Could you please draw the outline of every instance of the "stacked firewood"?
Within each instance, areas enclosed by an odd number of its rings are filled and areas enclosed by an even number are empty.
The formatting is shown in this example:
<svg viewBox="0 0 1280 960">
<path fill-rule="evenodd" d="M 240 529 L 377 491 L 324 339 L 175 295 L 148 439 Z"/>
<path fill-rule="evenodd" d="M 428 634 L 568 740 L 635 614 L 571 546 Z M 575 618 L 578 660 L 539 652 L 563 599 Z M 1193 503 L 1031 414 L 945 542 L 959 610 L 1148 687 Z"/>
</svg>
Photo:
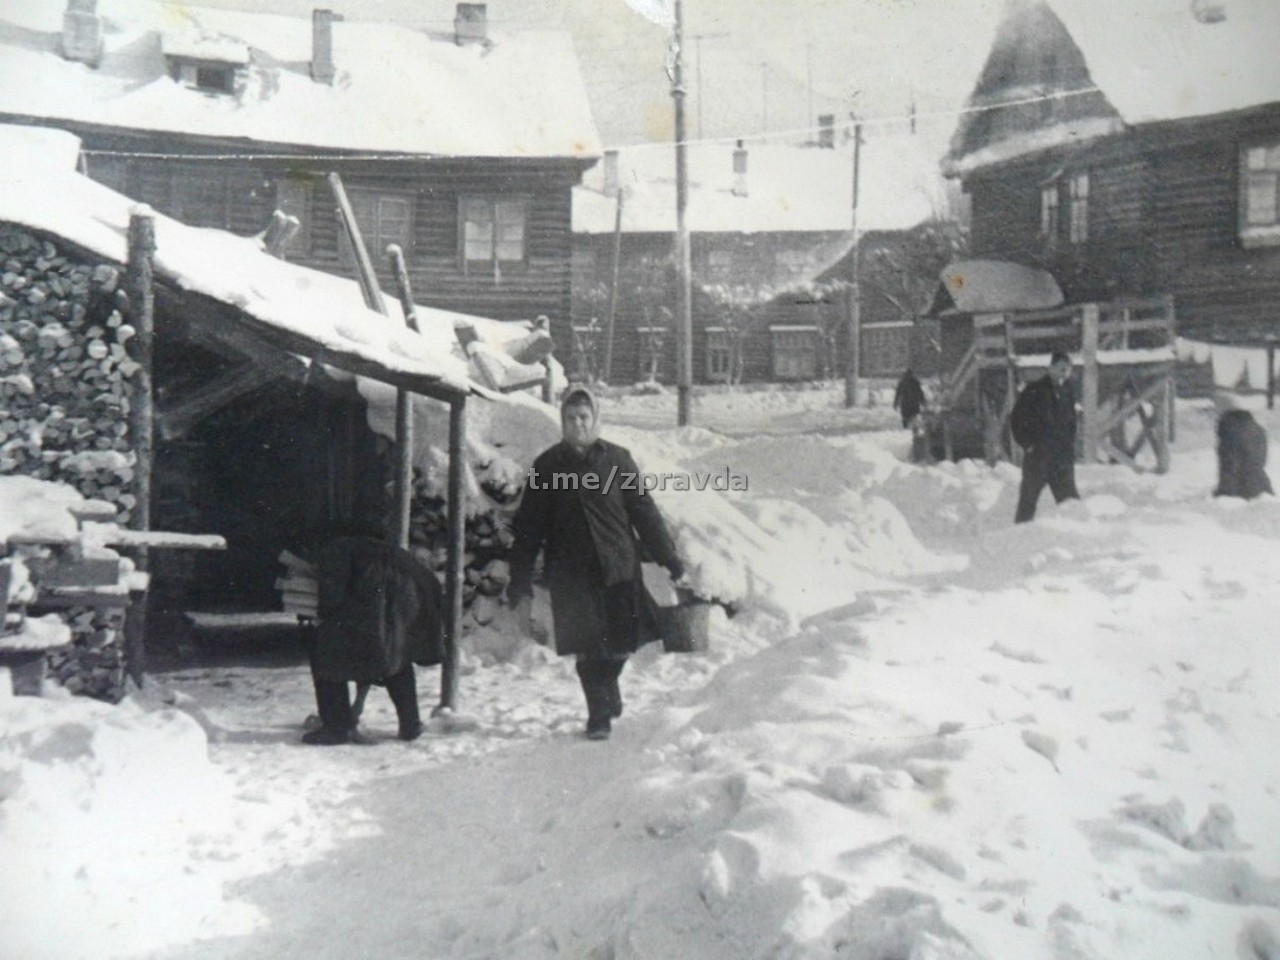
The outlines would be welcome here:
<svg viewBox="0 0 1280 960">
<path fill-rule="evenodd" d="M 92 499 L 108 501 L 118 508 L 118 522 L 126 525 L 136 502 L 132 489 L 135 458 L 128 432 L 132 379 L 138 367 L 125 348 L 135 331 L 126 321 L 127 306 L 119 267 L 86 263 L 18 225 L 0 223 L 0 474 L 22 474 L 65 483 Z M 59 611 L 71 628 L 74 643 L 49 654 L 49 672 L 71 690 L 110 700 L 119 699 L 124 684 L 123 609 L 85 606 Z"/>
<path fill-rule="evenodd" d="M 123 641 L 125 608 L 98 608 L 85 606 L 65 610 L 64 618 L 70 627 L 74 641 L 71 645 L 54 649 L 46 657 L 49 673 L 70 692 L 116 703 L 123 696 L 125 688 L 126 664 Z"/>
<path fill-rule="evenodd" d="M 69 256 L 54 244 L 12 224 L 0 225 L 0 473 L 19 473 L 67 483 L 91 498 L 107 500 L 121 508 L 121 522 L 126 523 L 136 502 L 132 493 L 134 455 L 129 438 L 130 381 L 139 367 L 125 348 L 135 331 L 125 320 L 120 270 L 110 265 L 88 265 Z"/>
<path fill-rule="evenodd" d="M 465 526 L 463 603 L 464 609 L 464 627 L 471 623 L 486 625 L 497 615 L 509 577 L 506 558 L 512 541 L 508 517 L 496 511 L 468 516 Z M 447 562 L 448 519 L 446 502 L 418 487 L 411 505 L 410 548 L 443 579 Z"/>
</svg>

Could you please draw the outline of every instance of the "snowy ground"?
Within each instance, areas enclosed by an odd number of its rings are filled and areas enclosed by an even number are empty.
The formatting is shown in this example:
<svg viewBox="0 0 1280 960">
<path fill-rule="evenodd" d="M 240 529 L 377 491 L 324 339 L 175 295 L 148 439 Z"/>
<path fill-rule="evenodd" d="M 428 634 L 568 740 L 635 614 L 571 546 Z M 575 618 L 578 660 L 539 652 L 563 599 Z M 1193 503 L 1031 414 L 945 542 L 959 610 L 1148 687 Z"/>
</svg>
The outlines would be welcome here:
<svg viewBox="0 0 1280 960">
<path fill-rule="evenodd" d="M 1046 494 L 1036 524 L 1012 526 L 1018 471 L 969 463 L 923 468 L 904 463 L 908 439 L 885 406 L 849 413 L 822 392 L 707 397 L 698 428 L 657 428 L 673 397 L 611 400 L 612 437 L 631 446 L 645 468 L 732 469 L 750 477 L 747 493 L 668 493 L 659 499 L 704 584 L 750 601 L 747 613 L 714 623 L 711 654 L 669 656 L 647 647 L 623 673 L 627 710 L 607 744 L 581 739 L 582 706 L 571 664 L 508 632 L 470 638 L 457 718 L 413 744 L 399 743 L 387 697 L 374 691 L 364 726 L 385 743 L 317 749 L 297 743 L 313 697 L 297 650 L 222 650 L 159 675 L 143 696 L 116 709 L 80 700 L 0 700 L 0 957 L 613 958 L 818 958 L 932 960 L 1035 958 L 1280 958 L 1280 656 L 1280 500 L 1214 501 L 1213 407 L 1181 404 L 1173 471 L 1159 478 L 1114 467 L 1080 467 L 1083 501 L 1055 508 Z M 421 672 L 422 701 L 435 698 L 436 672 Z M 1280 415 L 1259 411 L 1275 444 Z"/>
</svg>

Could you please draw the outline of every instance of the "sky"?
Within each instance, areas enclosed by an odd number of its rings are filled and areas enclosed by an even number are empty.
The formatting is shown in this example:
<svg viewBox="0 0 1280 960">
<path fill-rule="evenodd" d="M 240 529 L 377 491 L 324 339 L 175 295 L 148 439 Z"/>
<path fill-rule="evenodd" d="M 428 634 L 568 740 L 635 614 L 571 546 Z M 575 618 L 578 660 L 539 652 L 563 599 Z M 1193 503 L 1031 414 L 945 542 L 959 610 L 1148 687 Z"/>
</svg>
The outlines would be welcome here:
<svg viewBox="0 0 1280 960">
<path fill-rule="evenodd" d="M 1000 0 L 688 0 L 684 4 L 688 101 L 687 128 L 691 137 L 730 139 L 809 129 L 819 113 L 832 113 L 845 119 L 853 108 L 863 116 L 906 116 L 913 100 L 924 123 L 935 113 L 955 111 L 971 90 L 994 33 Z M 645 18 L 625 0 L 490 0 L 487 8 L 493 29 L 543 27 L 569 30 L 573 34 L 601 136 L 609 146 L 672 137 L 672 106 L 666 68 L 669 31 Z M 440 30 L 451 30 L 455 4 L 449 0 L 335 0 L 329 5 L 351 19 L 383 19 Z M 306 16 L 316 4 L 315 0 L 203 0 L 202 5 Z M 954 116 L 939 118 L 944 137 L 954 126 Z"/>
</svg>

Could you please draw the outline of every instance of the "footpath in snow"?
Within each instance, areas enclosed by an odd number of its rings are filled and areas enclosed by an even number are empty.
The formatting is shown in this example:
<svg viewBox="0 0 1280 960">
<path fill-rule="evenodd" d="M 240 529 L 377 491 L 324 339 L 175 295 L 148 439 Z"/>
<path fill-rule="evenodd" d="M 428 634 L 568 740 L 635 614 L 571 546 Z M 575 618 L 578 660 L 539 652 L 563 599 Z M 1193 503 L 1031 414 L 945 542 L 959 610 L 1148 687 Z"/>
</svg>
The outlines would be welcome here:
<svg viewBox="0 0 1280 960">
<path fill-rule="evenodd" d="M 754 601 L 735 621 L 716 619 L 710 655 L 677 657 L 647 647 L 622 676 L 628 710 L 606 744 L 581 739 L 582 707 L 571 664 L 506 629 L 471 640 L 454 727 L 403 745 L 384 693 L 373 692 L 365 725 L 386 743 L 314 749 L 298 744 L 302 718 L 314 709 L 305 664 L 284 650 L 189 664 L 158 677 L 177 708 L 154 692 L 116 709 L 80 700 L 0 700 L 0 898 L 17 921 L 0 931 L 0 956 L 49 957 L 725 958 L 1268 958 L 1280 957 L 1280 701 L 1279 502 L 1214 500 L 1213 407 L 1181 404 L 1173 471 L 1161 478 L 1107 466 L 1078 469 L 1083 501 L 1055 507 L 1046 495 L 1035 524 L 1011 525 L 1018 473 L 1011 465 L 910 465 L 889 411 L 861 411 L 871 432 L 846 432 L 848 415 L 799 394 L 792 405 L 738 412 L 782 427 L 767 436 L 643 425 L 650 399 L 622 400 L 610 436 L 632 447 L 645 470 L 732 468 L 750 477 L 747 492 L 662 494 L 659 501 L 708 587 Z M 423 670 L 420 695 L 429 704 L 438 678 Z M 1274 438 L 1280 417 L 1257 413 Z"/>
</svg>

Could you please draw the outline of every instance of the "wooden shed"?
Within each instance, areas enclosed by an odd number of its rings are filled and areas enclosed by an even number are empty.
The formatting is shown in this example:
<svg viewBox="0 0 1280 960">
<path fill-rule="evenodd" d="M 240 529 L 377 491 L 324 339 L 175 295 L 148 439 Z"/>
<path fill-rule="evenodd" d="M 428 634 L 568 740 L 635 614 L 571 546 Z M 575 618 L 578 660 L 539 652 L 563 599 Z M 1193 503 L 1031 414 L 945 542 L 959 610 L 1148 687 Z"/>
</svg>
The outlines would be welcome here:
<svg viewBox="0 0 1280 960">
<path fill-rule="evenodd" d="M 57 163 L 26 164 L 17 150 L 6 153 L 6 169 L 16 188 L 0 194 L 0 246 L 7 255 L 0 332 L 7 338 L 1 375 L 12 398 L 10 417 L 16 424 L 0 446 L 5 470 L 69 482 L 88 495 L 124 504 L 134 526 L 146 530 L 155 518 L 167 527 L 213 533 L 229 522 L 225 588 L 252 604 L 248 582 L 256 565 L 273 565 L 280 546 L 270 538 L 292 524 L 323 538 L 385 506 L 385 482 L 391 475 L 391 451 L 368 430 L 356 378 L 366 378 L 442 402 L 449 409 L 449 555 L 446 573 L 451 641 L 456 641 L 461 613 L 465 404 L 472 396 L 497 396 L 469 380 L 467 364 L 434 341 L 363 305 L 358 285 L 271 257 L 257 240 L 186 226 L 159 215 Z M 202 579 L 158 563 L 157 580 L 175 582 Z M 209 500 L 195 487 L 217 472 L 218 498 Z M 452 702 L 454 675 L 448 661 L 441 702 Z M 84 470 L 84 460 L 95 451 L 118 455 L 87 459 L 110 467 Z M 205 444 L 198 464 L 193 437 Z"/>
</svg>

